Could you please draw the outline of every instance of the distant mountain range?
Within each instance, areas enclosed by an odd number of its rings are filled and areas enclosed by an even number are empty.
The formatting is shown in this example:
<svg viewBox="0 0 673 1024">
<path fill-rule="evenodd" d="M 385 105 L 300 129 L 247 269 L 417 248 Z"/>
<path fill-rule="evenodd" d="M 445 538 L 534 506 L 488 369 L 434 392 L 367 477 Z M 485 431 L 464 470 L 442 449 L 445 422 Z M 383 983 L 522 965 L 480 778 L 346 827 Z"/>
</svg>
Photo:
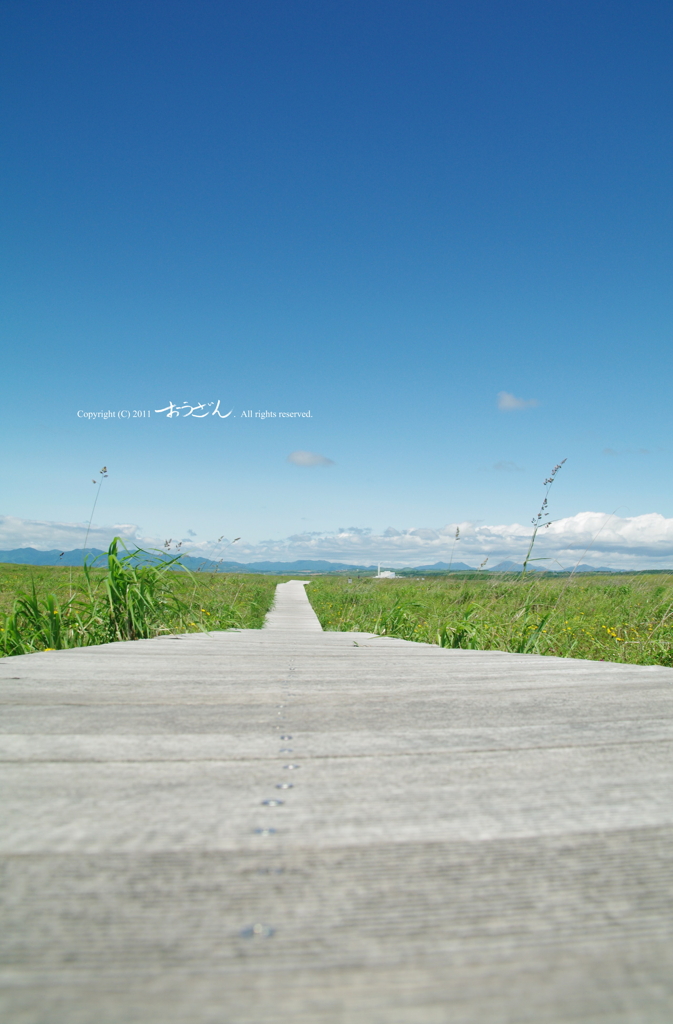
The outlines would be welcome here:
<svg viewBox="0 0 673 1024">
<path fill-rule="evenodd" d="M 291 573 L 325 573 L 375 571 L 376 565 L 369 566 L 308 559 L 289 562 L 271 561 L 244 563 L 229 561 L 219 561 L 187 555 L 181 555 L 178 562 L 192 571 L 286 574 Z M 43 551 L 30 547 L 0 552 L 0 563 L 23 564 L 45 566 L 81 566 L 86 558 L 100 566 L 104 565 L 106 552 L 99 549 L 77 549 L 63 552 L 58 550 Z M 437 562 L 430 565 L 406 567 L 397 572 L 446 572 L 449 568 L 453 572 L 476 572 L 476 568 L 461 562 Z M 504 560 L 486 571 L 520 573 L 523 568 L 522 564 Z M 585 563 L 574 568 L 573 572 L 620 572 L 606 567 L 595 567 Z M 529 570 L 538 572 L 553 571 L 557 572 L 570 570 L 548 569 L 539 564 L 529 564 Z M 147 556 L 137 561 L 147 561 Z M 172 557 L 170 552 L 165 557 Z"/>
<path fill-rule="evenodd" d="M 397 571 L 432 572 L 445 572 L 449 569 L 453 572 L 475 572 L 479 570 L 462 562 L 437 562 L 431 565 L 424 565 Z M 550 571 L 561 572 L 571 571 L 578 572 L 619 572 L 606 567 L 594 567 L 587 564 L 581 564 L 573 569 L 563 570 L 559 568 L 550 569 L 538 564 L 529 563 L 528 571 L 546 572 Z M 521 573 L 523 569 L 523 564 L 505 560 L 487 570 L 491 572 L 502 572 Z"/>
<path fill-rule="evenodd" d="M 523 570 L 523 563 L 518 564 L 512 561 L 505 560 L 490 568 L 489 572 L 514 572 L 521 573 Z M 548 571 L 538 565 L 529 564 L 527 571 Z"/>
<path fill-rule="evenodd" d="M 56 549 L 47 551 L 38 550 L 30 547 L 4 551 L 0 551 L 0 562 L 5 563 L 30 564 L 44 566 L 55 566 L 59 565 L 70 566 L 82 566 L 85 555 L 92 559 L 105 553 L 97 549 L 77 549 L 63 552 Z"/>
<path fill-rule="evenodd" d="M 431 565 L 425 565 L 414 567 L 415 571 L 445 571 L 450 568 L 453 571 L 476 571 L 471 567 L 464 563 L 460 562 L 444 563 L 446 562 L 437 562 Z"/>
<path fill-rule="evenodd" d="M 249 563 L 242 563 L 231 561 L 221 561 L 184 555 L 176 556 L 170 551 L 162 556 L 168 558 L 179 557 L 180 564 L 193 571 L 249 572 L 254 573 L 322 572 L 376 570 L 376 565 L 365 566 L 339 563 L 322 560 L 296 560 L 292 562 L 280 562 L 268 561 Z M 99 549 L 78 549 L 62 552 L 57 549 L 42 551 L 29 547 L 0 552 L 0 563 L 25 564 L 44 566 L 82 566 L 85 558 L 99 566 L 104 566 L 107 552 Z M 147 562 L 158 560 L 161 556 L 150 553 L 149 557 L 138 557 L 137 562 Z"/>
<path fill-rule="evenodd" d="M 588 564 L 581 564 L 577 566 L 564 569 L 557 567 L 553 569 L 540 565 L 534 565 L 529 563 L 527 571 L 550 572 L 575 572 L 573 573 L 595 572 L 608 573 L 621 571 L 605 567 L 595 567 Z M 517 572 L 519 573 L 523 571 L 523 564 L 518 564 L 511 561 L 504 561 L 491 568 L 490 572 Z"/>
</svg>

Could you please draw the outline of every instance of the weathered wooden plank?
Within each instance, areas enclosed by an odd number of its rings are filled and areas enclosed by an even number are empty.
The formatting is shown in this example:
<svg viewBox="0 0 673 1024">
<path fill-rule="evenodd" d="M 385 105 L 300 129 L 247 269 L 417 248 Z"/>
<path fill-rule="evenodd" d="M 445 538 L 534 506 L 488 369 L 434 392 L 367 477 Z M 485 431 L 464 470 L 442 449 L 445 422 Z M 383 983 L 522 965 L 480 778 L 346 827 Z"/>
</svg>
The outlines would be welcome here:
<svg viewBox="0 0 673 1024">
<path fill-rule="evenodd" d="M 5 884 L 1 1019 L 23 1024 L 477 1024 L 592 1022 L 666 1024 L 673 1018 L 673 727 L 671 708 L 673 670 L 482 652 L 452 651 L 360 634 L 321 633 L 298 586 L 285 586 L 266 630 L 168 638 L 0 660 L 3 711 L 0 738 L 4 800 L 0 839 Z"/>
</svg>

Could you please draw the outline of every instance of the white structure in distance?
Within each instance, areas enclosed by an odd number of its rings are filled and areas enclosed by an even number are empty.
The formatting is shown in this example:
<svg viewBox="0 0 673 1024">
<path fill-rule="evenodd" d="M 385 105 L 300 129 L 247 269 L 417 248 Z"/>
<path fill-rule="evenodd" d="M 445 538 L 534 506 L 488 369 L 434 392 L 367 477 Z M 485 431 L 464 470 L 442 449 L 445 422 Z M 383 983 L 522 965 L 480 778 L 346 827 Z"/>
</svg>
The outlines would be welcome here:
<svg viewBox="0 0 673 1024">
<path fill-rule="evenodd" d="M 391 579 L 396 578 L 395 572 L 391 571 L 381 571 L 381 565 L 382 564 L 378 563 L 378 570 L 377 575 L 372 578 L 375 579 Z"/>
</svg>

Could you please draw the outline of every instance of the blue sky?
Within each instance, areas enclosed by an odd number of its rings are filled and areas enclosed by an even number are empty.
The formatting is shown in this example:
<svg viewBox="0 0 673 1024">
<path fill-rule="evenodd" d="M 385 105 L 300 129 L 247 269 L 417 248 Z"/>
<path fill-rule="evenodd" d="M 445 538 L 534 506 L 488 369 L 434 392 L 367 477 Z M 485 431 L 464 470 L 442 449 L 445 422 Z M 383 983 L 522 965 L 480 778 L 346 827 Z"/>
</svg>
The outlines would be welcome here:
<svg viewBox="0 0 673 1024">
<path fill-rule="evenodd" d="M 642 524 L 647 547 L 625 540 L 609 549 L 614 564 L 673 564 L 671 460 L 671 133 L 673 8 L 665 2 L 293 2 L 6 2 L 0 8 L 2 103 L 2 289 L 3 379 L 0 547 L 71 545 L 89 516 L 98 468 L 109 467 L 94 521 L 103 533 L 126 523 L 129 538 L 188 537 L 199 550 L 216 538 L 241 536 L 251 559 L 275 550 L 341 552 L 333 537 L 343 526 L 372 531 L 342 550 L 394 559 L 383 531 L 434 530 L 433 557 L 442 558 L 455 525 L 527 524 L 541 502 L 543 478 L 561 457 L 568 460 L 552 491 L 552 514 L 571 523 L 589 510 Z M 191 407 L 218 401 L 230 418 L 157 415 L 170 402 Z M 77 412 L 151 410 L 152 418 L 85 420 Z M 286 461 L 295 450 L 317 453 L 334 464 L 309 466 Z M 255 418 L 256 411 L 311 411 L 311 419 Z M 532 404 L 499 409 L 502 392 Z M 649 527 L 667 523 L 655 544 Z"/>
</svg>

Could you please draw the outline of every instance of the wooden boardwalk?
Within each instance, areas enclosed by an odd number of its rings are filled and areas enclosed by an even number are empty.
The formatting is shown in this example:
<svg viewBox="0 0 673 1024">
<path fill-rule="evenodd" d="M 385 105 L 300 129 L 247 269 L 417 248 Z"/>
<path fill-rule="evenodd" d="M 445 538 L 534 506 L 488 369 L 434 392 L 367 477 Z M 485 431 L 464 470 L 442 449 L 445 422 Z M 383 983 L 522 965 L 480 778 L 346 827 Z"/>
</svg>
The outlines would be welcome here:
<svg viewBox="0 0 673 1024">
<path fill-rule="evenodd" d="M 282 586 L 266 629 L 160 639 L 1 659 L 3 798 L 0 838 L 4 880 L 1 1019 L 8 1024 L 601 1024 L 669 1024 L 673 1019 L 673 670 L 485 652 L 456 651 L 351 633 L 322 633 L 298 582 Z"/>
</svg>

